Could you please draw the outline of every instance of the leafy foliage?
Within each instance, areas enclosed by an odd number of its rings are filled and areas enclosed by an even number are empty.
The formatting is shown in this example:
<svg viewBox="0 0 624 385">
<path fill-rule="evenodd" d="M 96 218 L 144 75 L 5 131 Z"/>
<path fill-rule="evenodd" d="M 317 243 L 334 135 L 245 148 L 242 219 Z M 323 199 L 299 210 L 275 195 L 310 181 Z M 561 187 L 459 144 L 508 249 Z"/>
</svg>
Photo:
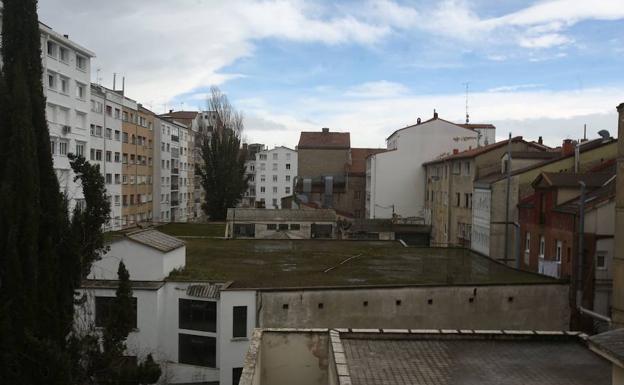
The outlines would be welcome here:
<svg viewBox="0 0 624 385">
<path fill-rule="evenodd" d="M 244 127 L 242 114 L 233 108 L 225 95 L 220 92 L 218 88 L 213 87 L 211 96 L 209 100 L 209 108 L 216 113 L 215 129 L 211 135 L 204 135 L 200 143 L 200 152 L 202 161 L 196 165 L 196 172 L 200 177 L 201 184 L 205 192 L 205 200 L 201 207 L 211 220 L 222 220 L 226 217 L 227 209 L 239 203 L 248 185 L 249 179 L 245 172 L 245 163 L 247 156 L 246 150 L 242 149 L 240 136 Z"/>
</svg>

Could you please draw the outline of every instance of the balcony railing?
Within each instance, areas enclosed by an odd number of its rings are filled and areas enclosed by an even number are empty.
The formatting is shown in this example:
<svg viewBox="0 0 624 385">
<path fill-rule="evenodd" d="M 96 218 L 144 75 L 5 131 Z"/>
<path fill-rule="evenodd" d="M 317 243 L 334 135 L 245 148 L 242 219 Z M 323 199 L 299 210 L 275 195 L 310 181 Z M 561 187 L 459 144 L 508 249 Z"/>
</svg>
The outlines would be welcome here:
<svg viewBox="0 0 624 385">
<path fill-rule="evenodd" d="M 171 202 L 171 206 L 177 206 L 179 205 L 179 201 L 177 200 L 172 200 Z"/>
<path fill-rule="evenodd" d="M 179 185 L 177 184 L 172 184 L 171 186 L 171 190 L 179 190 Z"/>
<path fill-rule="evenodd" d="M 172 168 L 171 171 L 172 174 L 179 174 L 179 169 L 177 168 Z"/>
<path fill-rule="evenodd" d="M 179 136 L 173 135 L 171 136 L 171 140 L 175 142 L 179 142 Z"/>
</svg>

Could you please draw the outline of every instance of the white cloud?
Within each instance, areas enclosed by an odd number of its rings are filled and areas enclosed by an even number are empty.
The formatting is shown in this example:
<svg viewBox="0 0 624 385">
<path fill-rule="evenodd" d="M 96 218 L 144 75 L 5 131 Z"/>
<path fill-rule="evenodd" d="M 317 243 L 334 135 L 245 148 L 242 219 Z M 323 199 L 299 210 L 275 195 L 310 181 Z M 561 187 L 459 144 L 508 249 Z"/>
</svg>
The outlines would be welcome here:
<svg viewBox="0 0 624 385">
<path fill-rule="evenodd" d="M 349 97 L 366 98 L 384 98 L 393 97 L 409 93 L 409 89 L 405 86 L 399 83 L 382 80 L 382 81 L 369 82 L 352 87 L 346 91 L 345 95 Z"/>
<path fill-rule="evenodd" d="M 554 34 L 546 34 L 538 36 L 532 37 L 524 36 L 519 39 L 519 45 L 526 48 L 552 48 L 550 47 L 565 45 L 569 44 L 574 41 L 567 37 L 560 34 L 552 33 Z"/>
<path fill-rule="evenodd" d="M 492 88 L 487 90 L 487 92 L 512 92 L 525 89 L 530 89 L 537 88 L 543 86 L 542 84 L 519 84 L 519 85 L 497 86 L 499 87 Z"/>
</svg>

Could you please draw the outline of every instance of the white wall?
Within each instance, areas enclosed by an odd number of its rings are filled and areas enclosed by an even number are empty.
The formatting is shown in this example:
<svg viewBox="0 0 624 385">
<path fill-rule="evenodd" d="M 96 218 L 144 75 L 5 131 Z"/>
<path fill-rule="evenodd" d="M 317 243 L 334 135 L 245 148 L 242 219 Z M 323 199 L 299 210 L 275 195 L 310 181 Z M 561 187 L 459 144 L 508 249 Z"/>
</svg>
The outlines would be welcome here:
<svg viewBox="0 0 624 385">
<path fill-rule="evenodd" d="M 171 182 L 171 125 L 167 121 L 157 118 L 155 122 L 154 139 L 154 160 L 153 171 L 154 175 L 153 192 L 153 211 L 154 219 L 159 222 L 170 222 Z"/>
<path fill-rule="evenodd" d="M 136 281 L 160 281 L 167 277 L 170 272 L 175 268 L 185 266 L 186 247 L 183 246 L 167 253 L 161 252 L 155 249 L 127 239 L 122 239 L 110 244 L 110 250 L 98 261 L 94 263 L 89 276 L 90 279 L 95 279 L 116 280 L 119 262 L 123 260 L 130 275 L 130 279 Z"/>
<path fill-rule="evenodd" d="M 294 179 L 298 172 L 298 155 L 296 151 L 285 147 L 276 147 L 276 148 L 259 152 L 256 154 L 255 173 L 256 201 L 264 200 L 266 209 L 281 208 L 281 198 L 287 196 L 292 195 Z M 287 165 L 290 165 L 290 169 L 286 169 Z M 275 176 L 278 181 L 273 181 Z M 277 155 L 277 159 L 273 158 Z M 273 168 L 276 164 L 276 169 Z M 261 158 L 266 157 L 266 159 Z"/>
<path fill-rule="evenodd" d="M 220 354 L 220 372 L 219 379 L 221 385 L 227 385 L 232 384 L 232 368 L 244 368 L 244 361 L 246 353 L 249 347 L 253 330 L 256 326 L 256 295 L 255 291 L 231 291 L 227 290 L 221 292 L 218 314 L 219 314 L 218 347 Z M 247 306 L 247 338 L 233 338 L 233 306 Z"/>
<path fill-rule="evenodd" d="M 475 188 L 473 194 L 472 217 L 471 249 L 488 256 L 490 251 L 489 248 L 490 227 L 491 199 L 491 190 L 485 189 Z"/>
<path fill-rule="evenodd" d="M 367 170 L 371 174 L 370 183 L 367 183 L 367 197 L 371 196 L 367 205 L 368 218 L 390 218 L 392 214 L 392 205 L 396 214 L 404 217 L 423 216 L 425 192 L 425 171 L 421 164 L 426 162 L 451 153 L 455 148 L 461 151 L 477 145 L 477 133 L 442 120 L 434 120 L 429 122 L 407 128 L 397 132 L 388 139 L 388 148 L 395 150 L 377 154 L 370 157 Z"/>
</svg>

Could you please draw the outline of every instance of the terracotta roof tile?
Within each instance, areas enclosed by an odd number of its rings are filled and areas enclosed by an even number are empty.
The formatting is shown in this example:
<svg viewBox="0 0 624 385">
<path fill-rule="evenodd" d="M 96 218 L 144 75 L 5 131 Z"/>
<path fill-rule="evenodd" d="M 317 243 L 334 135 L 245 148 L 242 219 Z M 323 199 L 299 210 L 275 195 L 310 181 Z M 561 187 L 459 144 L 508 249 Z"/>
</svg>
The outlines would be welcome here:
<svg viewBox="0 0 624 385">
<path fill-rule="evenodd" d="M 301 132 L 298 147 L 300 149 L 350 149 L 350 132 Z"/>
<path fill-rule="evenodd" d="M 371 155 L 387 151 L 386 149 L 366 148 L 351 148 L 351 164 L 348 168 L 348 173 L 352 175 L 357 174 L 366 174 L 366 158 Z"/>
</svg>

